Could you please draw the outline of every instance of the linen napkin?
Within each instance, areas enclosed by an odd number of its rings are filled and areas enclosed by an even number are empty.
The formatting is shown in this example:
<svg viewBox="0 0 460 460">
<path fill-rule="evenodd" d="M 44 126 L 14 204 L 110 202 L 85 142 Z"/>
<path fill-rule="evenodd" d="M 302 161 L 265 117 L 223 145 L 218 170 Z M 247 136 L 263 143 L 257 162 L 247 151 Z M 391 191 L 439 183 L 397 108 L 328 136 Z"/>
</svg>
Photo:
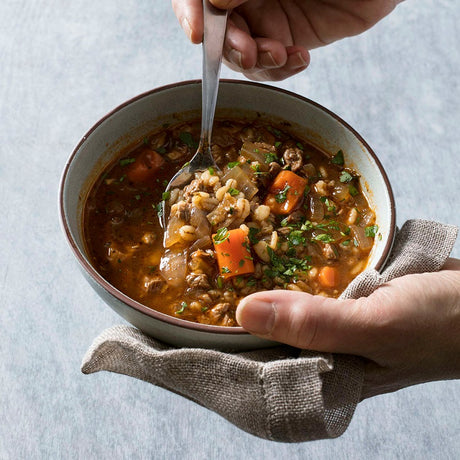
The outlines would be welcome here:
<svg viewBox="0 0 460 460">
<path fill-rule="evenodd" d="M 363 359 L 355 356 L 300 350 L 284 345 L 249 352 L 229 353 L 206 349 L 172 347 L 147 336 L 133 327 L 116 326 L 106 330 L 96 338 L 83 359 L 82 372 L 88 374 L 103 370 L 129 375 L 177 393 L 219 414 L 240 428 L 258 437 L 280 442 L 299 442 L 338 437 L 347 429 L 360 398 L 363 380 Z M 348 287 L 340 298 L 356 298 L 369 295 L 380 285 L 394 278 L 407 274 L 437 271 L 441 269 L 453 248 L 458 231 L 457 227 L 424 220 L 410 220 L 398 231 L 390 258 L 381 274 L 372 269 L 361 273 Z"/>
</svg>

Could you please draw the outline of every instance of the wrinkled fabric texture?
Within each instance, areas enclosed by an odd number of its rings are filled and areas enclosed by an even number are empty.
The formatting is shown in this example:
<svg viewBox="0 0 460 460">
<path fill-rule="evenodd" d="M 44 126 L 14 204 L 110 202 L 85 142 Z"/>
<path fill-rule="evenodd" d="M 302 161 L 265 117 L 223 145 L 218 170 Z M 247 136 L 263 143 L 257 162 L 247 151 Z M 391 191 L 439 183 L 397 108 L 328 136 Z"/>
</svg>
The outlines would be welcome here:
<svg viewBox="0 0 460 460">
<path fill-rule="evenodd" d="M 174 348 L 147 336 L 133 327 L 116 326 L 106 330 L 97 337 L 83 358 L 82 373 L 89 374 L 103 370 L 129 375 L 177 393 L 219 414 L 240 428 L 261 438 L 281 442 L 299 442 L 338 437 L 347 429 L 360 398 L 363 381 L 363 360 L 355 356 L 304 351 L 283 345 L 266 349 L 236 353 L 227 353 L 213 350 L 192 348 Z M 454 245 L 458 231 L 456 227 L 429 221 L 410 220 L 398 231 L 390 257 L 383 271 L 368 270 L 360 274 L 343 293 L 341 298 L 357 298 L 370 295 L 381 284 L 406 274 L 438 271 L 442 268 Z"/>
</svg>

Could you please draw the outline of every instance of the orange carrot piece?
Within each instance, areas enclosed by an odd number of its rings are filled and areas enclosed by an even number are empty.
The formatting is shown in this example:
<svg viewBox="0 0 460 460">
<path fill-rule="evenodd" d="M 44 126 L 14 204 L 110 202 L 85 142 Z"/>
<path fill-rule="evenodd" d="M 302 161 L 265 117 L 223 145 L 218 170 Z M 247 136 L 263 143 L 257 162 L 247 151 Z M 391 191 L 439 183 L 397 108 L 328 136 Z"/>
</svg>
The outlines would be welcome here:
<svg viewBox="0 0 460 460">
<path fill-rule="evenodd" d="M 328 266 L 323 266 L 319 271 L 318 278 L 319 282 L 323 287 L 332 288 L 337 286 L 339 282 L 339 273 L 336 267 Z"/>
<path fill-rule="evenodd" d="M 218 233 L 213 235 L 213 242 L 219 268 L 220 277 L 221 275 L 225 280 L 234 276 L 252 273 L 254 272 L 254 265 L 251 254 L 247 232 L 239 228 L 230 230 L 223 228 Z"/>
<path fill-rule="evenodd" d="M 265 205 L 269 206 L 271 210 L 274 214 L 288 214 L 292 212 L 303 198 L 307 180 L 288 170 L 282 170 L 276 177 L 271 185 L 267 196 L 265 200 Z"/>
<path fill-rule="evenodd" d="M 137 158 L 135 162 L 130 165 L 127 169 L 126 173 L 129 180 L 133 182 L 145 182 L 150 180 L 154 178 L 157 173 L 158 169 L 164 164 L 164 158 L 159 154 L 153 150 L 146 148 Z"/>
</svg>

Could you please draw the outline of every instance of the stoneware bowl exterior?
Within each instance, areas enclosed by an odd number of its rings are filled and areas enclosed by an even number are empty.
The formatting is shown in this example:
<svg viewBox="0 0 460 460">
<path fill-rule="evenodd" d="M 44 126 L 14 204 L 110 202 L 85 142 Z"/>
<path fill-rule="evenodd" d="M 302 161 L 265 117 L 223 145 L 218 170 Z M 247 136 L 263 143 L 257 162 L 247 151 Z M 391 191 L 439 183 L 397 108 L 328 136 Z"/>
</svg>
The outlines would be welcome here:
<svg viewBox="0 0 460 460">
<path fill-rule="evenodd" d="M 201 107 L 201 81 L 188 81 L 159 88 L 141 95 L 121 105 L 98 122 L 82 139 L 72 154 L 63 173 L 60 190 L 60 211 L 62 225 L 67 239 L 87 280 L 105 302 L 127 321 L 147 334 L 166 343 L 177 346 L 212 348 L 227 350 L 246 350 L 269 346 L 274 343 L 249 335 L 241 327 L 230 328 L 193 323 L 172 317 L 150 309 L 124 295 L 100 276 L 90 262 L 82 236 L 82 216 L 83 206 L 90 187 L 106 165 L 128 148 L 166 122 L 183 121 L 199 118 Z M 241 116 L 254 119 L 260 115 L 270 120 L 288 122 L 303 138 L 324 151 L 334 153 L 341 149 L 344 153 L 346 166 L 355 170 L 361 177 L 361 186 L 376 214 L 381 238 L 376 239 L 367 268 L 382 269 L 391 250 L 395 228 L 395 209 L 392 191 L 385 172 L 376 156 L 360 135 L 333 113 L 310 100 L 290 92 L 262 84 L 232 80 L 222 80 L 217 103 L 217 118 Z"/>
</svg>

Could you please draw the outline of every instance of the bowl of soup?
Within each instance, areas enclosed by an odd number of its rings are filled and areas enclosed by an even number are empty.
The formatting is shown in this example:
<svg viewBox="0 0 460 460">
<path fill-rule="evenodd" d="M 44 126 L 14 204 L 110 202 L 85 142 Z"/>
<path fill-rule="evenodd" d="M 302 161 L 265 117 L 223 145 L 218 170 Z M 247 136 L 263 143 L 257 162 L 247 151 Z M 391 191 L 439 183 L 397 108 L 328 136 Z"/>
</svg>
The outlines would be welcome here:
<svg viewBox="0 0 460 460">
<path fill-rule="evenodd" d="M 248 334 L 236 323 L 235 312 L 240 300 L 251 293 L 276 289 L 292 290 L 337 298 L 358 274 L 367 269 L 382 269 L 390 253 L 395 231 L 395 210 L 392 190 L 385 172 L 376 155 L 357 132 L 331 111 L 299 95 L 263 84 L 223 79 L 220 86 L 212 142 L 212 152 L 217 165 L 197 173 L 166 193 L 165 188 L 172 176 L 191 159 L 198 146 L 200 131 L 201 81 L 189 81 L 158 88 L 127 101 L 96 123 L 77 145 L 65 167 L 60 187 L 60 213 L 65 235 L 87 280 L 107 304 L 130 323 L 152 337 L 172 345 L 230 350 L 241 350 L 272 346 L 272 342 Z"/>
</svg>

